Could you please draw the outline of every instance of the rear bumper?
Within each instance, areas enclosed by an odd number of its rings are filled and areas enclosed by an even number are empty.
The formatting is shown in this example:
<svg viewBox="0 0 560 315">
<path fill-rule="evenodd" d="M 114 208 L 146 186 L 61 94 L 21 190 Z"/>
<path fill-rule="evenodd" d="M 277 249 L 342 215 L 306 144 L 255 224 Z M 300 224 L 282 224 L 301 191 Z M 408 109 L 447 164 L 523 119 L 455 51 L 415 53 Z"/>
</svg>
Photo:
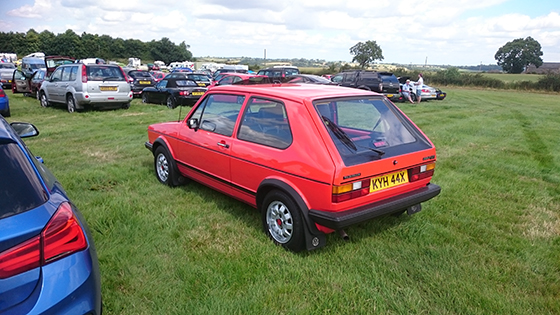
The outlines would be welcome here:
<svg viewBox="0 0 560 315">
<path fill-rule="evenodd" d="M 309 213 L 309 217 L 316 223 L 335 230 L 339 230 L 348 226 L 372 219 L 383 215 L 400 212 L 412 206 L 428 200 L 438 195 L 441 190 L 440 186 L 433 184 L 429 184 L 419 189 L 410 192 L 354 209 L 340 212 L 328 212 L 310 209 Z"/>
</svg>

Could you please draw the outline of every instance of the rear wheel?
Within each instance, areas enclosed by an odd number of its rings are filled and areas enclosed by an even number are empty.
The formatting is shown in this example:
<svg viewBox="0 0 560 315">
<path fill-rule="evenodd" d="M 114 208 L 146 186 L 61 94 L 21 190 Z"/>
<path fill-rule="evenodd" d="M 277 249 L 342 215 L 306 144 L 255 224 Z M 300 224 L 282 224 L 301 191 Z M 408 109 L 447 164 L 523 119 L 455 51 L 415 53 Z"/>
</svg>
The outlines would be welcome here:
<svg viewBox="0 0 560 315">
<path fill-rule="evenodd" d="M 301 211 L 294 201 L 284 192 L 277 190 L 273 190 L 266 196 L 262 205 L 262 222 L 264 231 L 274 243 L 294 252 L 300 252 L 304 247 L 304 228 L 301 215 Z"/>
<path fill-rule="evenodd" d="M 149 99 L 147 93 L 142 93 L 142 102 L 145 103 L 149 103 Z"/>
<path fill-rule="evenodd" d="M 169 95 L 167 98 L 166 104 L 168 108 L 172 109 L 176 107 L 176 104 L 174 99 L 173 96 Z"/>
<path fill-rule="evenodd" d="M 76 106 L 74 97 L 72 95 L 68 95 L 67 98 L 67 109 L 69 113 L 73 113 L 76 112 Z"/>
<path fill-rule="evenodd" d="M 44 92 L 40 92 L 40 97 L 39 95 L 40 101 L 40 103 L 42 107 L 48 107 L 50 104 L 46 95 Z"/>
<path fill-rule="evenodd" d="M 128 103 L 124 103 L 122 107 L 124 109 L 129 109 L 130 107 L 130 102 L 126 102 Z"/>
</svg>

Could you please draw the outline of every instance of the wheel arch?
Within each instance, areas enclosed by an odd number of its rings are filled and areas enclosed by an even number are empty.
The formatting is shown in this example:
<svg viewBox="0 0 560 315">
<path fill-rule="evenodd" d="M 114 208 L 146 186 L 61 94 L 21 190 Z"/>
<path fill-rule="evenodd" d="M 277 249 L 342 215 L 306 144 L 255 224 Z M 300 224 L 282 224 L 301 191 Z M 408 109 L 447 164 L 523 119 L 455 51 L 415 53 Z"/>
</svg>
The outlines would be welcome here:
<svg viewBox="0 0 560 315">
<path fill-rule="evenodd" d="M 184 184 L 184 180 L 180 179 L 185 177 L 180 173 L 176 162 L 174 153 L 171 147 L 167 141 L 167 140 L 161 137 L 159 137 L 153 142 L 151 151 L 154 157 L 156 152 L 158 148 L 163 147 L 171 155 L 171 159 L 170 162 L 174 172 L 178 175 L 177 178 L 173 178 L 173 184 L 174 186 L 178 186 Z"/>
<path fill-rule="evenodd" d="M 260 211 L 265 198 L 270 191 L 279 190 L 285 193 L 294 201 L 301 211 L 303 221 L 305 226 L 304 230 L 305 240 L 307 250 L 311 250 L 323 247 L 326 243 L 326 237 L 324 233 L 318 230 L 313 220 L 309 216 L 309 207 L 307 203 L 298 191 L 288 183 L 279 179 L 273 178 L 266 179 L 259 185 L 256 196 L 256 205 L 258 210 Z"/>
</svg>

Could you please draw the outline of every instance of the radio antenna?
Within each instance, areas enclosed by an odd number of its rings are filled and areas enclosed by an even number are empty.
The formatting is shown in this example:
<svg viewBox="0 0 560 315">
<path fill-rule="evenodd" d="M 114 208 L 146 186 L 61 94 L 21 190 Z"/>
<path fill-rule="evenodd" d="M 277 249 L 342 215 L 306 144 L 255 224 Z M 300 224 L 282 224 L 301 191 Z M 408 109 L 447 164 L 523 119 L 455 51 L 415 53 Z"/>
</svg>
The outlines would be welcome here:
<svg viewBox="0 0 560 315">
<path fill-rule="evenodd" d="M 181 111 L 183 106 L 180 104 L 179 105 L 179 109 L 180 107 L 179 112 L 179 116 L 177 122 L 180 122 L 181 120 Z"/>
</svg>

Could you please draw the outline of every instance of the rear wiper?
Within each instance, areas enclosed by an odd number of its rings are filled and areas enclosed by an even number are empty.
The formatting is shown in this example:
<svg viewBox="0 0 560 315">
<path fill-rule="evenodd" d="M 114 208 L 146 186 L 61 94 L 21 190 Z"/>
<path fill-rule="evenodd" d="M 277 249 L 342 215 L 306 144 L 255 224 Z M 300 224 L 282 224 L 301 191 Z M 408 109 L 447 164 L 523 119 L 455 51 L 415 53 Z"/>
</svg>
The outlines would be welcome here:
<svg viewBox="0 0 560 315">
<path fill-rule="evenodd" d="M 358 145 L 356 145 L 346 133 L 337 125 L 328 118 L 326 116 L 322 116 L 323 119 L 326 125 L 328 126 L 338 139 L 347 146 L 355 151 L 357 151 L 357 146 L 361 148 L 367 149 L 376 153 L 380 156 L 385 154 L 385 151 L 379 149 Z"/>
<path fill-rule="evenodd" d="M 119 77 L 107 77 L 103 79 L 103 82 L 111 80 L 117 80 L 122 78 Z"/>
<path fill-rule="evenodd" d="M 337 138 L 341 140 L 341 142 L 347 146 L 355 151 L 357 151 L 357 147 L 347 134 L 338 126 L 328 118 L 326 116 L 322 116 L 323 119 L 325 123 Z"/>
</svg>

